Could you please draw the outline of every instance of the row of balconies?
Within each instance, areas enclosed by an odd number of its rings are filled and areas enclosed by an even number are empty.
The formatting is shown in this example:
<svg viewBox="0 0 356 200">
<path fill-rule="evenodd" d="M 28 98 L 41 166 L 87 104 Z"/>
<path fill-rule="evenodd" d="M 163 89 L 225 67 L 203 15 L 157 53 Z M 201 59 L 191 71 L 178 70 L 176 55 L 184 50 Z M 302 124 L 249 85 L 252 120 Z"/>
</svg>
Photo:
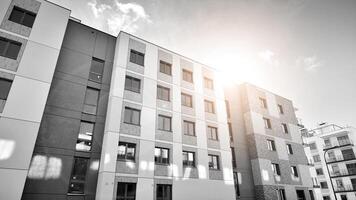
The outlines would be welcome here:
<svg viewBox="0 0 356 200">
<path fill-rule="evenodd" d="M 348 184 L 350 185 L 339 186 L 334 189 L 335 193 L 340 192 L 355 192 L 356 190 L 356 184 Z"/>
<path fill-rule="evenodd" d="M 341 140 L 343 141 L 339 141 L 335 143 L 332 143 L 324 145 L 323 148 L 324 151 L 331 149 L 342 147 L 347 146 L 351 146 L 349 145 L 353 146 L 353 142 L 350 140 Z"/>
<path fill-rule="evenodd" d="M 344 170 L 332 172 L 330 172 L 330 177 L 333 178 L 340 177 L 349 176 L 356 175 L 356 169 L 351 169 L 347 170 Z"/>
<path fill-rule="evenodd" d="M 351 154 L 346 154 L 348 155 L 338 156 L 326 158 L 326 162 L 327 164 L 339 162 L 352 160 L 356 159 L 355 155 Z"/>
</svg>

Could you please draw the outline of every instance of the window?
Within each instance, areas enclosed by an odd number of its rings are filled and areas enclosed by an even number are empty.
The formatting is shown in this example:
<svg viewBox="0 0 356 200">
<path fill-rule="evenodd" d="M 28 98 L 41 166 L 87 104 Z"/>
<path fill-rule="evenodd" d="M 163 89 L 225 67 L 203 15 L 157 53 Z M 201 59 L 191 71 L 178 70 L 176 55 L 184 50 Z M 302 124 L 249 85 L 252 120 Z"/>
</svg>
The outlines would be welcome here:
<svg viewBox="0 0 356 200">
<path fill-rule="evenodd" d="M 272 151 L 276 151 L 275 142 L 272 140 L 267 139 L 267 146 L 268 150 Z"/>
<path fill-rule="evenodd" d="M 232 129 L 232 125 L 229 121 L 228 123 L 228 127 L 229 131 L 230 142 L 234 141 L 233 140 L 233 134 Z"/>
<path fill-rule="evenodd" d="M 192 96 L 188 94 L 182 93 L 181 94 L 181 101 L 183 102 L 181 102 L 183 106 L 189 107 L 193 107 Z"/>
<path fill-rule="evenodd" d="M 283 123 L 281 124 L 283 132 L 283 133 L 288 134 L 289 133 L 288 129 L 287 124 Z"/>
<path fill-rule="evenodd" d="M 170 101 L 170 89 L 162 86 L 160 86 L 158 84 L 157 89 L 157 98 L 161 100 L 168 101 Z"/>
<path fill-rule="evenodd" d="M 130 62 L 134 63 L 141 66 L 144 66 L 144 54 L 142 53 L 131 49 L 130 54 Z"/>
<path fill-rule="evenodd" d="M 309 190 L 310 199 L 312 200 L 316 200 L 315 199 L 314 195 L 313 190 Z"/>
<path fill-rule="evenodd" d="M 354 155 L 353 149 L 349 148 L 351 149 L 347 149 L 341 150 L 343 157 L 344 160 L 350 160 L 355 158 L 355 153 Z"/>
<path fill-rule="evenodd" d="M 260 97 L 259 99 L 260 103 L 260 106 L 263 108 L 267 109 L 267 102 L 265 98 Z"/>
<path fill-rule="evenodd" d="M 341 197 L 341 200 L 348 200 L 347 196 L 344 194 L 339 196 Z"/>
<path fill-rule="evenodd" d="M 287 146 L 287 153 L 291 155 L 293 154 L 293 152 L 292 145 L 290 144 L 285 145 Z"/>
<path fill-rule="evenodd" d="M 135 156 L 136 144 L 132 143 L 123 142 L 119 142 L 119 145 L 117 159 L 120 160 L 128 160 L 135 161 Z"/>
<path fill-rule="evenodd" d="M 229 119 L 231 114 L 230 113 L 230 104 L 228 100 L 225 100 L 226 112 L 227 112 L 227 116 Z"/>
<path fill-rule="evenodd" d="M 20 42 L 18 42 L 1 37 L 0 38 L 0 56 L 1 56 L 12 59 L 16 60 L 17 58 L 22 45 Z"/>
<path fill-rule="evenodd" d="M 321 180 L 320 185 L 322 189 L 327 189 L 328 187 L 327 182 L 326 181 L 322 181 Z"/>
<path fill-rule="evenodd" d="M 23 25 L 27 27 L 32 28 L 34 22 L 36 17 L 36 14 L 32 12 L 26 10 L 18 7 L 16 6 L 14 6 L 9 18 L 9 20 L 19 24 Z"/>
<path fill-rule="evenodd" d="M 292 175 L 295 177 L 299 177 L 298 173 L 297 168 L 296 166 L 291 166 Z"/>
<path fill-rule="evenodd" d="M 338 137 L 337 138 L 337 139 L 339 143 L 340 146 L 350 144 L 350 141 L 347 135 L 342 136 Z"/>
<path fill-rule="evenodd" d="M 218 140 L 218 131 L 216 127 L 209 126 L 207 127 L 208 139 L 214 140 Z"/>
<path fill-rule="evenodd" d="M 317 143 L 312 143 L 308 145 L 310 149 L 310 150 L 314 150 L 317 149 L 316 144 Z"/>
<path fill-rule="evenodd" d="M 195 136 L 195 123 L 193 122 L 184 120 L 183 122 L 184 134 L 186 135 Z"/>
<path fill-rule="evenodd" d="M 279 176 L 280 175 L 280 171 L 279 164 L 273 163 L 271 165 L 272 169 L 272 173 L 273 171 L 274 175 L 278 175 Z"/>
<path fill-rule="evenodd" d="M 279 190 L 279 194 L 280 200 L 288 200 L 286 198 L 285 189 L 277 189 Z"/>
<path fill-rule="evenodd" d="M 236 195 L 236 197 L 240 197 L 240 194 L 239 181 L 237 172 L 233 172 L 234 182 L 235 189 Z"/>
<path fill-rule="evenodd" d="M 195 167 L 195 154 L 194 152 L 184 151 L 183 152 L 183 166 L 188 167 Z"/>
<path fill-rule="evenodd" d="M 234 147 L 230 147 L 231 149 L 232 163 L 233 168 L 234 168 L 238 167 L 236 165 L 236 158 L 235 151 Z"/>
<path fill-rule="evenodd" d="M 339 188 L 344 188 L 344 185 L 342 179 L 337 179 L 336 182 L 336 187 Z"/>
<path fill-rule="evenodd" d="M 318 155 L 314 155 L 313 158 L 314 162 L 320 162 L 321 160 L 320 161 L 320 156 Z"/>
<path fill-rule="evenodd" d="M 350 164 L 346 164 L 347 171 L 349 175 L 355 175 L 356 173 L 356 163 L 348 163 Z"/>
<path fill-rule="evenodd" d="M 156 200 L 172 200 L 172 187 L 171 185 L 163 184 L 157 184 L 156 195 Z"/>
<path fill-rule="evenodd" d="M 165 148 L 155 147 L 155 163 L 158 164 L 169 164 L 170 160 L 169 162 L 169 149 Z"/>
<path fill-rule="evenodd" d="M 306 200 L 305 193 L 304 195 L 304 190 L 296 190 L 297 196 L 297 200 Z"/>
<path fill-rule="evenodd" d="M 125 90 L 131 91 L 133 92 L 140 93 L 140 90 L 141 86 L 140 88 L 141 81 L 140 79 L 129 76 L 126 76 L 125 81 Z"/>
<path fill-rule="evenodd" d="M 86 94 L 85 93 L 85 98 L 83 110 L 84 113 L 95 115 L 97 111 L 97 107 L 99 95 L 99 90 L 93 88 L 87 87 Z"/>
<path fill-rule="evenodd" d="M 266 118 L 263 118 L 264 122 L 265 128 L 270 129 L 271 129 L 271 123 L 270 119 Z"/>
<path fill-rule="evenodd" d="M 94 123 L 81 121 L 80 125 L 80 129 L 79 132 L 76 146 L 76 150 L 83 151 L 90 151 L 91 149 L 92 143 L 92 139 L 94 127 Z"/>
<path fill-rule="evenodd" d="M 7 79 L 0 78 L 0 101 L 3 100 L 7 100 L 8 96 L 12 83 L 12 81 Z"/>
<path fill-rule="evenodd" d="M 210 155 L 208 155 L 209 159 L 209 169 L 219 170 L 220 169 L 219 166 L 220 168 L 219 163 L 219 156 L 215 155 L 208 154 Z"/>
<path fill-rule="evenodd" d="M 84 187 L 87 169 L 88 161 L 88 159 L 79 157 L 75 157 L 71 175 L 70 182 L 69 186 L 68 193 L 81 194 L 85 193 L 84 192 Z"/>
<path fill-rule="evenodd" d="M 315 171 L 316 169 L 316 174 L 319 175 L 323 175 L 323 169 L 321 168 L 316 168 Z"/>
<path fill-rule="evenodd" d="M 172 118 L 167 116 L 162 115 L 158 115 L 158 129 L 164 131 L 172 131 L 171 126 L 171 122 Z"/>
<path fill-rule="evenodd" d="M 205 106 L 205 112 L 211 113 L 215 113 L 214 107 L 214 103 L 212 101 L 204 100 Z"/>
<path fill-rule="evenodd" d="M 204 77 L 204 87 L 208 89 L 212 89 L 210 90 L 214 89 L 213 80 L 208 78 Z"/>
<path fill-rule="evenodd" d="M 124 119 L 124 123 L 136 125 L 140 125 L 140 112 L 141 112 L 140 110 L 128 107 L 125 107 Z"/>
<path fill-rule="evenodd" d="M 323 200 L 331 200 L 330 196 L 323 196 Z"/>
<path fill-rule="evenodd" d="M 104 61 L 96 58 L 93 58 L 91 64 L 91 66 L 89 76 L 89 80 L 91 80 L 97 82 L 101 82 L 102 80 L 103 71 L 104 67 Z"/>
<path fill-rule="evenodd" d="M 278 109 L 280 114 L 284 114 L 284 111 L 282 105 L 278 104 Z"/>
<path fill-rule="evenodd" d="M 356 187 L 356 178 L 351 178 L 350 181 L 351 179 L 351 184 L 353 189 L 355 189 Z"/>
<path fill-rule="evenodd" d="M 193 73 L 190 71 L 183 69 L 183 80 L 188 82 L 193 83 Z"/>
<path fill-rule="evenodd" d="M 119 182 L 117 188 L 117 195 L 116 199 L 119 200 L 135 200 L 136 194 L 136 183 L 131 183 Z"/>
<path fill-rule="evenodd" d="M 159 68 L 161 73 L 168 74 L 166 75 L 171 75 L 172 71 L 172 65 L 169 63 L 162 61 L 160 61 L 160 68 Z"/>
</svg>

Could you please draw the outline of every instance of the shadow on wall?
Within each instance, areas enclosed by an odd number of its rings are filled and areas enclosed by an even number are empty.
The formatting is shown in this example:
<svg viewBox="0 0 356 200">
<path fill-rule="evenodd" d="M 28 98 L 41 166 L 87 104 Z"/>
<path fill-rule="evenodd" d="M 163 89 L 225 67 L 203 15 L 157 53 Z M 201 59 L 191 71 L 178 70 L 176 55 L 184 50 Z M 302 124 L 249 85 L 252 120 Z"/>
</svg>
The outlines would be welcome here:
<svg viewBox="0 0 356 200">
<path fill-rule="evenodd" d="M 6 160 L 10 158 L 14 150 L 16 145 L 15 142 L 16 141 L 4 139 L 0 139 L 0 160 Z"/>
</svg>

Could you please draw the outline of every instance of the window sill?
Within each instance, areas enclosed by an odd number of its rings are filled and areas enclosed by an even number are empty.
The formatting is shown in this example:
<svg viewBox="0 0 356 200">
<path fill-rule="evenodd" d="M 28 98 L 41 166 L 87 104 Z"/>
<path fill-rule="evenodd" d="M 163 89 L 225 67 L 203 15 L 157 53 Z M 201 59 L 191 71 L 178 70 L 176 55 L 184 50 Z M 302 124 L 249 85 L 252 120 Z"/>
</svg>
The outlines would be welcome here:
<svg viewBox="0 0 356 200">
<path fill-rule="evenodd" d="M 170 104 L 171 100 L 169 100 L 157 98 L 157 100 L 168 102 L 169 102 Z"/>
<path fill-rule="evenodd" d="M 168 163 L 155 163 L 155 165 L 164 166 L 169 167 L 170 164 Z"/>
<path fill-rule="evenodd" d="M 183 165 L 184 170 L 185 169 L 188 168 L 193 169 L 197 169 L 197 167 L 195 166 L 191 166 Z"/>
<path fill-rule="evenodd" d="M 117 161 L 122 162 L 127 162 L 136 163 L 136 161 L 135 160 L 123 159 L 117 159 Z"/>
<path fill-rule="evenodd" d="M 127 122 L 122 122 L 125 124 L 131 125 L 139 127 L 141 127 L 140 124 L 136 124 Z"/>
<path fill-rule="evenodd" d="M 157 130 L 169 133 L 173 133 L 173 131 L 172 130 L 168 130 L 158 129 Z"/>
<path fill-rule="evenodd" d="M 208 138 L 208 140 L 218 142 L 220 141 L 218 139 L 214 139 Z"/>
<path fill-rule="evenodd" d="M 216 171 L 217 172 L 222 170 L 218 169 L 209 168 L 209 171 Z"/>
<path fill-rule="evenodd" d="M 198 137 L 196 135 L 192 135 L 184 134 L 182 135 L 193 137 Z"/>
<path fill-rule="evenodd" d="M 139 92 L 125 88 L 124 90 L 127 91 L 132 92 L 137 94 L 141 94 L 141 91 Z"/>
</svg>

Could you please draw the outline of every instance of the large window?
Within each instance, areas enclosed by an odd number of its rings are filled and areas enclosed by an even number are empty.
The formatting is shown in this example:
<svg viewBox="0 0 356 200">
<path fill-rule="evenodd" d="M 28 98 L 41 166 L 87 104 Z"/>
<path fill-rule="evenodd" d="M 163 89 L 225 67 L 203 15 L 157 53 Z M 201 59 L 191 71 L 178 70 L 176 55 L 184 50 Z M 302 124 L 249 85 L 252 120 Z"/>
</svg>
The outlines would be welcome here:
<svg viewBox="0 0 356 200">
<path fill-rule="evenodd" d="M 188 167 L 195 167 L 195 154 L 194 152 L 184 151 L 183 152 L 183 166 Z"/>
<path fill-rule="evenodd" d="M 124 160 L 135 161 L 136 144 L 132 143 L 123 142 L 119 142 L 119 145 L 117 159 L 120 160 Z"/>
<path fill-rule="evenodd" d="M 208 126 L 207 129 L 207 133 L 208 139 L 214 140 L 218 140 L 218 129 L 216 127 Z"/>
<path fill-rule="evenodd" d="M 161 73 L 168 74 L 166 75 L 171 75 L 172 73 L 172 65 L 169 63 L 162 61 L 160 61 L 160 68 L 159 68 Z"/>
<path fill-rule="evenodd" d="M 205 112 L 211 113 L 215 113 L 214 104 L 214 102 L 206 100 L 204 100 L 205 106 Z"/>
<path fill-rule="evenodd" d="M 71 175 L 70 182 L 69 186 L 68 193 L 81 194 L 85 193 L 84 192 L 84 188 L 87 170 L 88 164 L 88 160 L 87 158 L 75 157 Z"/>
<path fill-rule="evenodd" d="M 212 89 L 210 90 L 214 89 L 214 87 L 213 80 L 208 78 L 204 77 L 204 87 L 208 89 Z"/>
<path fill-rule="evenodd" d="M 182 70 L 183 76 L 183 80 L 188 82 L 193 83 L 193 73 L 192 72 L 185 69 Z"/>
<path fill-rule="evenodd" d="M 210 154 L 208 155 L 209 161 L 209 169 L 219 170 L 220 169 L 219 162 L 219 156 Z"/>
<path fill-rule="evenodd" d="M 95 115 L 97 111 L 97 107 L 99 95 L 99 90 L 93 88 L 87 87 L 84 104 L 83 112 L 89 114 Z"/>
<path fill-rule="evenodd" d="M 141 111 L 140 110 L 128 107 L 125 107 L 124 119 L 124 123 L 136 125 L 140 125 L 140 115 Z"/>
<path fill-rule="evenodd" d="M 0 56 L 1 56 L 12 59 L 16 60 L 18 56 L 22 44 L 19 42 L 18 42 L 1 37 L 0 38 Z"/>
<path fill-rule="evenodd" d="M 272 171 L 274 175 L 278 175 L 278 177 L 281 173 L 280 174 L 280 169 L 279 164 L 273 163 L 271 165 Z"/>
<path fill-rule="evenodd" d="M 183 130 L 185 135 L 195 136 L 195 123 L 193 122 L 184 120 L 183 123 Z"/>
<path fill-rule="evenodd" d="M 117 200 L 135 200 L 136 196 L 136 183 L 131 183 L 119 182 L 117 188 Z"/>
<path fill-rule="evenodd" d="M 170 101 L 170 89 L 159 85 L 157 87 L 157 98 L 161 100 L 168 101 Z"/>
<path fill-rule="evenodd" d="M 95 81 L 96 82 L 100 82 L 102 81 L 102 77 L 104 68 L 104 61 L 96 58 L 93 58 L 91 64 L 91 66 L 89 76 L 89 80 Z"/>
<path fill-rule="evenodd" d="M 142 53 L 131 49 L 130 54 L 130 62 L 134 63 L 141 66 L 144 66 L 144 54 Z"/>
<path fill-rule="evenodd" d="M 288 134 L 289 133 L 287 124 L 283 123 L 281 125 L 283 132 L 283 133 Z"/>
<path fill-rule="evenodd" d="M 76 150 L 83 151 L 91 151 L 93 133 L 94 129 L 94 123 L 90 122 L 81 121 L 80 126 L 77 142 L 76 146 Z"/>
<path fill-rule="evenodd" d="M 288 144 L 286 145 L 287 149 L 287 153 L 290 155 L 294 154 L 293 153 L 292 145 L 290 144 Z"/>
<path fill-rule="evenodd" d="M 267 107 L 267 102 L 265 98 L 260 97 L 259 99 L 260 103 L 260 105 L 261 107 L 266 109 Z"/>
<path fill-rule="evenodd" d="M 172 187 L 171 185 L 163 184 L 157 184 L 156 193 L 156 200 L 172 200 Z"/>
<path fill-rule="evenodd" d="M 188 94 L 182 93 L 181 94 L 181 104 L 184 106 L 189 107 L 193 107 L 192 96 Z"/>
<path fill-rule="evenodd" d="M 125 90 L 128 90 L 133 92 L 140 93 L 140 87 L 141 89 L 140 83 L 141 85 L 141 81 L 140 79 L 129 76 L 126 76 L 125 81 Z"/>
<path fill-rule="evenodd" d="M 264 122 L 265 128 L 269 129 L 273 128 L 272 127 L 270 119 L 267 118 L 263 118 Z"/>
<path fill-rule="evenodd" d="M 19 24 L 23 25 L 27 27 L 32 28 L 34 22 L 36 17 L 36 14 L 32 12 L 26 10 L 18 7 L 16 6 L 14 6 L 9 18 L 9 20 Z"/>
<path fill-rule="evenodd" d="M 158 164 L 168 164 L 170 163 L 169 158 L 169 149 L 165 148 L 157 147 L 155 149 L 155 163 Z"/>
<path fill-rule="evenodd" d="M 298 173 L 297 168 L 296 166 L 291 166 L 292 175 L 295 177 L 299 177 Z"/>
<path fill-rule="evenodd" d="M 275 142 L 275 141 L 267 139 L 267 146 L 268 150 L 272 151 L 276 151 Z"/>
<path fill-rule="evenodd" d="M 171 124 L 172 118 L 167 116 L 162 115 L 158 115 L 158 128 L 159 130 L 168 131 L 172 131 L 172 122 Z"/>
<path fill-rule="evenodd" d="M 12 84 L 12 81 L 7 79 L 0 78 L 0 103 L 2 99 L 3 101 L 7 100 L 8 95 Z"/>
</svg>

